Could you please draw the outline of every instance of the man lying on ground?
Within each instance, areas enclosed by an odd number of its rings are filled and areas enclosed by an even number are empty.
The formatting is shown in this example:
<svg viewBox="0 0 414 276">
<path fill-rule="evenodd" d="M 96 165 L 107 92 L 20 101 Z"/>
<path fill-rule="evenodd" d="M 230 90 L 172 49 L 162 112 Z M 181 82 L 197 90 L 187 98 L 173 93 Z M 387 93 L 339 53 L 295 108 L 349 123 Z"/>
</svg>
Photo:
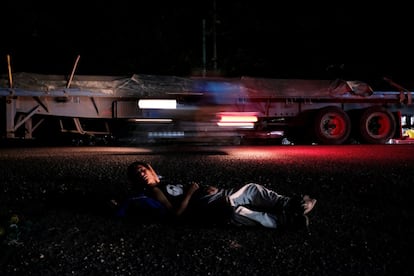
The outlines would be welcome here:
<svg viewBox="0 0 414 276">
<path fill-rule="evenodd" d="M 317 201 L 309 195 L 295 196 L 290 197 L 282 195 L 259 184 L 253 183 L 246 184 L 239 188 L 222 189 L 213 186 L 201 187 L 197 182 L 191 182 L 188 186 L 166 183 L 160 180 L 157 174 L 150 164 L 137 160 L 129 165 L 127 171 L 127 177 L 134 190 L 135 194 L 122 204 L 117 212 L 119 216 L 145 215 L 159 219 L 171 218 L 180 220 L 208 223 L 228 223 L 240 226 L 261 226 L 276 229 L 307 229 L 309 222 L 308 214 L 312 211 Z"/>
</svg>

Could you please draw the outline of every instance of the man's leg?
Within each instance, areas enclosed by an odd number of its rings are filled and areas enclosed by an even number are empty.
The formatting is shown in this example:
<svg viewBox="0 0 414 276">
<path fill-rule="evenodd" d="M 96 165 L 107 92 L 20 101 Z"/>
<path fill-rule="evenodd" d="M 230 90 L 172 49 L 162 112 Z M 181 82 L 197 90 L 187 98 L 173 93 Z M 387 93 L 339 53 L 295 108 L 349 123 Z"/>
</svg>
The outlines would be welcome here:
<svg viewBox="0 0 414 276">
<path fill-rule="evenodd" d="M 265 227 L 270 228 L 277 228 L 278 224 L 276 216 L 272 214 L 256 211 L 251 210 L 243 206 L 238 206 L 235 210 L 233 218 L 233 222 L 237 225 L 250 226 L 255 226 L 259 224 Z"/>
<path fill-rule="evenodd" d="M 258 208 L 263 208 L 280 209 L 284 207 L 290 198 L 279 194 L 258 184 L 251 183 L 245 185 L 241 188 L 231 195 L 229 197 L 230 204 L 234 207 L 241 206 L 250 206 Z"/>
</svg>

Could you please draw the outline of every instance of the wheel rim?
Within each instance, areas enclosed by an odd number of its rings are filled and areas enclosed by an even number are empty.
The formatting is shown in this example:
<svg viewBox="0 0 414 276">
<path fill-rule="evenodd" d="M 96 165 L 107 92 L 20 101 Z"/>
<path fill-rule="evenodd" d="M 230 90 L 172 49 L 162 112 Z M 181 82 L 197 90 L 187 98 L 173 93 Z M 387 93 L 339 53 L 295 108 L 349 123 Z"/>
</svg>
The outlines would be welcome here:
<svg viewBox="0 0 414 276">
<path fill-rule="evenodd" d="M 370 135 L 375 138 L 382 138 L 388 136 L 390 132 L 391 128 L 391 124 L 390 120 L 387 115 L 383 113 L 378 112 L 376 113 L 372 113 L 368 118 L 366 122 L 366 128 Z"/>
<path fill-rule="evenodd" d="M 331 138 L 335 138 L 342 137 L 346 132 L 346 123 L 343 117 L 338 115 L 339 114 L 332 113 L 328 113 L 323 116 L 320 126 L 321 131 L 326 137 Z"/>
</svg>

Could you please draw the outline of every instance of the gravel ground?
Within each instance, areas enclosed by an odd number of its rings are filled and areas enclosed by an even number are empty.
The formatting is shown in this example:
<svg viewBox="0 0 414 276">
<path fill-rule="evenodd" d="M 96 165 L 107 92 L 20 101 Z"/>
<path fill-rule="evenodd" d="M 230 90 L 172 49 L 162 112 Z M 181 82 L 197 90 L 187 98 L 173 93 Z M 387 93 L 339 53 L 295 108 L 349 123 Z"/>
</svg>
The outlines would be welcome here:
<svg viewBox="0 0 414 276">
<path fill-rule="evenodd" d="M 338 153 L 330 155 L 320 154 L 313 147 L 298 155 L 281 146 L 272 153 L 229 155 L 222 151 L 206 147 L 201 150 L 175 148 L 171 150 L 156 152 L 125 148 L 120 151 L 113 149 L 91 150 L 87 148 L 23 149 L 0 148 L 1 183 L 0 208 L 0 275 L 254 275 L 411 275 L 412 257 L 413 233 L 413 214 L 411 205 L 413 192 L 414 156 L 405 153 L 414 151 L 414 146 L 389 148 L 383 147 L 369 149 L 369 155 L 364 158 L 364 148 L 356 146 L 339 148 Z M 261 228 L 243 228 L 215 225 L 207 226 L 182 224 L 141 222 L 116 218 L 107 204 L 108 199 L 122 197 L 127 191 L 125 172 L 127 165 L 136 159 L 151 162 L 161 175 L 183 182 L 194 180 L 227 188 L 235 184 L 254 182 L 263 184 L 284 194 L 307 191 L 318 197 L 318 203 L 311 214 L 310 235 L 300 232 L 282 232 Z M 380 148 L 389 151 L 377 157 Z"/>
</svg>

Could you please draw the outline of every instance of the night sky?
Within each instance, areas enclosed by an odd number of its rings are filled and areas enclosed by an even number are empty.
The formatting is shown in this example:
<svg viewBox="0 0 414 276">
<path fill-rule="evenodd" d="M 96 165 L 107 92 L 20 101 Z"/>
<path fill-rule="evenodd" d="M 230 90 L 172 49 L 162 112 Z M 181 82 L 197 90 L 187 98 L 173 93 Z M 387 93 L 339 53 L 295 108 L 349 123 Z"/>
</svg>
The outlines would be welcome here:
<svg viewBox="0 0 414 276">
<path fill-rule="evenodd" d="M 296 1 L 281 3 L 273 1 L 231 1 L 217 0 L 214 10 L 214 0 L 194 1 L 98 1 L 38 3 L 42 1 L 14 1 L 2 1 L 1 15 L 2 35 L 0 50 L 3 61 L 0 73 L 7 73 L 6 55 L 11 54 L 13 72 L 31 72 L 53 74 L 70 74 L 77 55 L 81 55 L 76 74 L 109 75 L 152 74 L 187 76 L 199 74 L 204 67 L 210 75 L 215 71 L 224 76 L 232 77 L 245 76 L 280 78 L 341 78 L 365 80 L 381 79 L 385 76 L 404 82 L 413 78 L 414 47 L 411 43 L 414 26 L 410 8 L 389 3 L 373 5 L 369 7 L 334 1 L 329 7 Z M 203 67 L 203 45 L 205 49 L 206 63 Z M 213 61 L 215 44 L 217 60 Z M 205 34 L 203 37 L 203 19 L 205 23 Z"/>
</svg>

